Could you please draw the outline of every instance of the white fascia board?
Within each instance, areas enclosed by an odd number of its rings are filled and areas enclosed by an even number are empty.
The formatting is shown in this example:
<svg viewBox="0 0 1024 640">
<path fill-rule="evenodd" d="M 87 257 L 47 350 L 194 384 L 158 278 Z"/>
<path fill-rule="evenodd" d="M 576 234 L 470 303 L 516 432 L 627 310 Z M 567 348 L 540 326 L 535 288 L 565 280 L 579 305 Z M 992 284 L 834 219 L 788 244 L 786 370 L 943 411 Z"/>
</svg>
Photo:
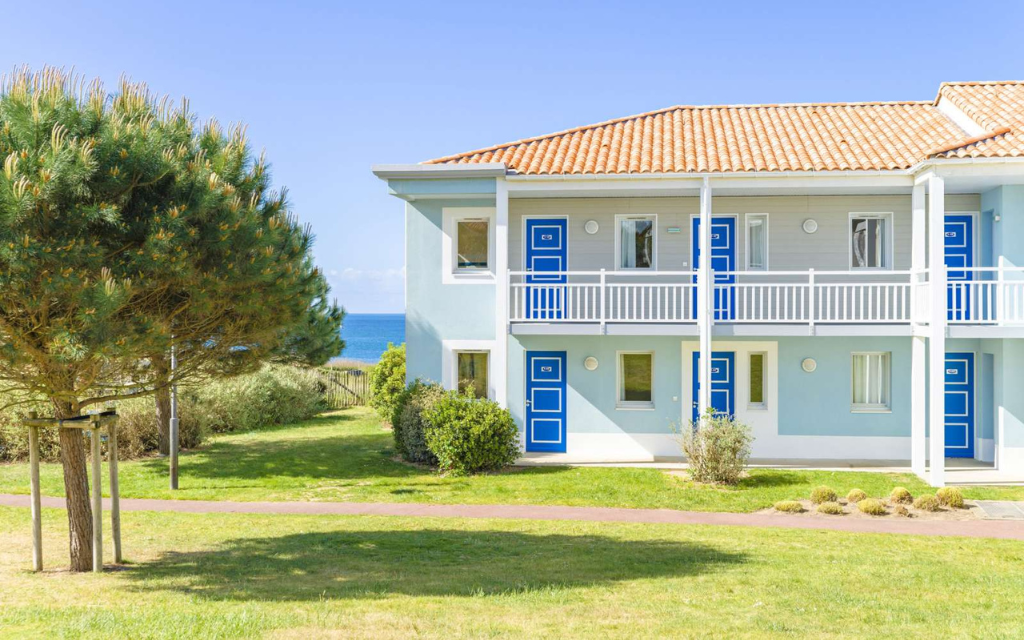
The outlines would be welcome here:
<svg viewBox="0 0 1024 640">
<path fill-rule="evenodd" d="M 392 179 L 434 179 L 457 178 L 497 177 L 506 175 L 506 165 L 502 163 L 480 163 L 476 164 L 439 164 L 435 165 L 425 164 L 381 164 L 372 166 L 371 170 L 377 177 L 385 180 Z"/>
</svg>

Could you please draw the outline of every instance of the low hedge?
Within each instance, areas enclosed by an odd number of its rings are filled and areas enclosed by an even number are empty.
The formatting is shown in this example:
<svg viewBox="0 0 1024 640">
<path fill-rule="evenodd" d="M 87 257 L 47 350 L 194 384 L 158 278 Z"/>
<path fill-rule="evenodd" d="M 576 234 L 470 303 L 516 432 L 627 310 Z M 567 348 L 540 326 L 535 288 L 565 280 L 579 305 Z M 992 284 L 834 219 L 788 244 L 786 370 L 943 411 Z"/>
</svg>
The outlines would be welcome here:
<svg viewBox="0 0 1024 640">
<path fill-rule="evenodd" d="M 518 429 L 509 412 L 492 400 L 474 398 L 455 391 L 448 391 L 422 413 L 428 423 L 425 432 L 426 445 L 437 458 L 439 469 L 443 472 L 456 475 L 499 469 L 512 464 L 520 454 Z"/>
</svg>

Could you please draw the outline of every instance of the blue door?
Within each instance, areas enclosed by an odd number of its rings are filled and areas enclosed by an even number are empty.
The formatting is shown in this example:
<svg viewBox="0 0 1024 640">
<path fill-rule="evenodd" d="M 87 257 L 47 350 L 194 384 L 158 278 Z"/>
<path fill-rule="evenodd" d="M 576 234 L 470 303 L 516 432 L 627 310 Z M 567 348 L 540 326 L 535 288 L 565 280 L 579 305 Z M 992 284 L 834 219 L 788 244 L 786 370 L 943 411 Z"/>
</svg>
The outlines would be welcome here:
<svg viewBox="0 0 1024 640">
<path fill-rule="evenodd" d="M 973 458 L 975 433 L 974 418 L 974 353 L 946 353 L 945 365 L 945 445 L 946 457 L 963 458 Z"/>
<path fill-rule="evenodd" d="M 711 269 L 716 272 L 735 272 L 737 251 L 736 234 L 736 219 L 732 217 L 712 217 L 711 244 Z M 735 302 L 736 296 L 735 287 L 724 287 L 720 285 L 736 283 L 735 274 L 715 273 L 712 282 L 715 287 L 713 291 L 714 320 L 735 320 Z M 701 259 L 699 241 L 700 218 L 694 216 L 692 224 L 693 270 L 699 269 Z M 696 293 L 694 289 L 693 300 L 696 308 Z"/>
<path fill-rule="evenodd" d="M 526 452 L 566 452 L 566 351 L 528 351 L 526 355 L 527 378 L 526 383 Z"/>
<path fill-rule="evenodd" d="M 711 405 L 717 413 L 721 413 L 731 416 L 735 414 L 735 370 L 734 365 L 735 361 L 734 352 L 712 352 L 711 377 Z M 699 408 L 697 400 L 699 396 L 699 363 L 700 353 L 695 351 L 692 357 L 692 418 L 695 423 L 699 417 Z"/>
<path fill-rule="evenodd" d="M 526 303 L 527 317 L 531 319 L 559 319 L 563 316 L 566 292 L 564 287 L 550 285 L 565 284 L 566 277 L 563 272 L 567 270 L 567 219 L 542 219 L 526 218 L 526 237 L 525 268 L 529 273 L 526 278 L 526 283 L 536 283 L 544 286 L 526 288 Z"/>
<path fill-rule="evenodd" d="M 971 320 L 971 287 L 970 283 L 973 279 L 973 272 L 968 269 L 974 266 L 973 248 L 974 244 L 974 217 L 970 215 L 952 214 L 946 216 L 944 228 L 944 248 L 948 282 L 947 295 L 948 320 Z"/>
</svg>

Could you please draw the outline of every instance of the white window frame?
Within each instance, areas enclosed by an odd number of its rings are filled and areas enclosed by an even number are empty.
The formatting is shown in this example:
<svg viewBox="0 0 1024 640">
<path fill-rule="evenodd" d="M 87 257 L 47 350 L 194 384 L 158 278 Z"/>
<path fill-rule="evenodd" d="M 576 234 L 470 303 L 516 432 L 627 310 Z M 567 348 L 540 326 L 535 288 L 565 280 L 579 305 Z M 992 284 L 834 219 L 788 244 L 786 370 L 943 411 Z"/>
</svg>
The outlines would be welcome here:
<svg viewBox="0 0 1024 640">
<path fill-rule="evenodd" d="M 848 268 L 852 271 L 892 271 L 894 267 L 894 257 L 895 233 L 894 214 L 890 212 L 850 212 L 848 217 L 846 234 L 848 254 Z M 883 249 L 883 257 L 886 266 L 878 267 L 860 267 L 854 266 L 853 237 L 853 220 L 858 218 L 869 219 L 878 219 L 883 220 L 886 226 L 885 233 L 885 245 Z"/>
<path fill-rule="evenodd" d="M 616 410 L 630 410 L 649 411 L 655 409 L 655 376 L 656 372 L 655 363 L 655 351 L 650 351 L 627 350 L 625 351 L 616 351 L 616 383 L 615 388 Z M 649 355 L 651 359 L 651 401 L 627 401 L 622 398 L 624 390 L 624 383 L 622 361 L 624 355 Z"/>
<path fill-rule="evenodd" d="M 768 213 L 752 213 L 744 215 L 744 224 L 745 234 L 744 239 L 745 267 L 747 271 L 754 271 L 758 272 L 769 271 L 770 226 Z M 751 243 L 750 240 L 750 221 L 763 218 L 765 244 L 764 251 L 764 266 L 759 268 L 751 267 L 750 260 Z"/>
<path fill-rule="evenodd" d="M 494 400 L 496 385 L 494 363 L 494 353 L 496 349 L 496 343 L 492 340 L 443 340 L 442 345 L 442 383 L 445 388 L 451 390 L 458 390 L 458 354 L 470 352 L 478 353 L 483 352 L 488 353 L 487 364 L 487 397 Z"/>
<path fill-rule="evenodd" d="M 767 397 L 768 393 L 768 383 L 767 379 L 768 371 L 768 353 L 765 351 L 749 351 L 747 354 L 747 393 L 748 409 L 752 410 L 763 411 L 768 409 Z M 752 361 L 754 355 L 761 356 L 762 360 L 762 369 L 761 388 L 762 402 L 754 402 L 750 396 L 751 375 Z"/>
<path fill-rule="evenodd" d="M 496 251 L 495 231 L 496 209 L 492 207 L 447 207 L 442 209 L 442 284 L 485 284 L 494 285 L 496 281 L 495 261 Z M 488 224 L 488 267 L 484 269 L 459 269 L 457 255 L 458 245 L 457 240 L 458 222 L 465 220 L 486 220 Z"/>
<path fill-rule="evenodd" d="M 892 353 L 887 351 L 860 351 L 851 353 L 850 383 L 851 413 L 891 413 L 892 397 Z M 854 398 L 855 381 L 854 376 L 854 362 L 858 356 L 868 357 L 868 366 L 872 357 L 884 357 L 888 367 L 888 387 L 886 391 L 887 404 L 855 403 Z M 871 372 L 871 367 L 867 366 L 865 370 L 867 374 L 866 388 L 870 388 Z"/>
<path fill-rule="evenodd" d="M 657 270 L 658 258 L 658 218 L 657 214 L 616 214 L 614 218 L 615 220 L 614 237 L 614 263 L 616 271 L 637 271 L 644 272 Z M 630 219 L 649 220 L 652 222 L 652 248 L 653 254 L 652 259 L 652 263 L 650 267 L 621 267 L 621 221 Z"/>
</svg>

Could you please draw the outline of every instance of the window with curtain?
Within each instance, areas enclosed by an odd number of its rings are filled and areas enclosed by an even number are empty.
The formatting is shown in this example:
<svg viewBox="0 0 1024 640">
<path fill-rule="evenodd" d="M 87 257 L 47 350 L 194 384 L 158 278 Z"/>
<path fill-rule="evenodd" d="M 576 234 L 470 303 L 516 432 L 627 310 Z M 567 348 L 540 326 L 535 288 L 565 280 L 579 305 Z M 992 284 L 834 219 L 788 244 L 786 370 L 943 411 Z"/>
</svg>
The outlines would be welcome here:
<svg viewBox="0 0 1024 640">
<path fill-rule="evenodd" d="M 751 353 L 749 357 L 749 403 L 751 407 L 761 409 L 765 407 L 765 382 L 764 378 L 766 357 L 766 353 Z"/>
<path fill-rule="evenodd" d="M 878 269 L 890 268 L 888 254 L 889 232 L 889 218 L 885 216 L 856 216 L 851 219 L 851 268 Z"/>
<path fill-rule="evenodd" d="M 487 220 L 471 219 L 458 220 L 456 227 L 456 244 L 457 256 L 456 269 L 461 270 L 488 270 L 488 246 L 489 224 Z"/>
<path fill-rule="evenodd" d="M 655 226 L 654 219 L 649 217 L 632 217 L 620 219 L 620 233 L 619 242 L 620 246 L 619 269 L 652 269 L 654 265 L 654 242 Z"/>
<path fill-rule="evenodd" d="M 852 357 L 852 410 L 867 411 L 889 410 L 890 406 L 890 379 L 891 375 L 890 364 L 891 357 L 890 353 L 854 353 Z"/>
<path fill-rule="evenodd" d="M 457 378 L 459 390 L 464 392 L 469 391 L 477 398 L 486 398 L 488 394 L 488 352 L 457 352 Z"/>
<path fill-rule="evenodd" d="M 747 266 L 748 270 L 757 271 L 767 270 L 768 232 L 768 220 L 766 215 L 751 215 L 746 218 L 748 231 L 747 238 L 748 244 L 747 251 L 748 255 Z"/>
<path fill-rule="evenodd" d="M 653 407 L 653 353 L 647 353 L 620 353 L 618 367 L 619 382 L 618 403 L 619 407 Z"/>
</svg>

